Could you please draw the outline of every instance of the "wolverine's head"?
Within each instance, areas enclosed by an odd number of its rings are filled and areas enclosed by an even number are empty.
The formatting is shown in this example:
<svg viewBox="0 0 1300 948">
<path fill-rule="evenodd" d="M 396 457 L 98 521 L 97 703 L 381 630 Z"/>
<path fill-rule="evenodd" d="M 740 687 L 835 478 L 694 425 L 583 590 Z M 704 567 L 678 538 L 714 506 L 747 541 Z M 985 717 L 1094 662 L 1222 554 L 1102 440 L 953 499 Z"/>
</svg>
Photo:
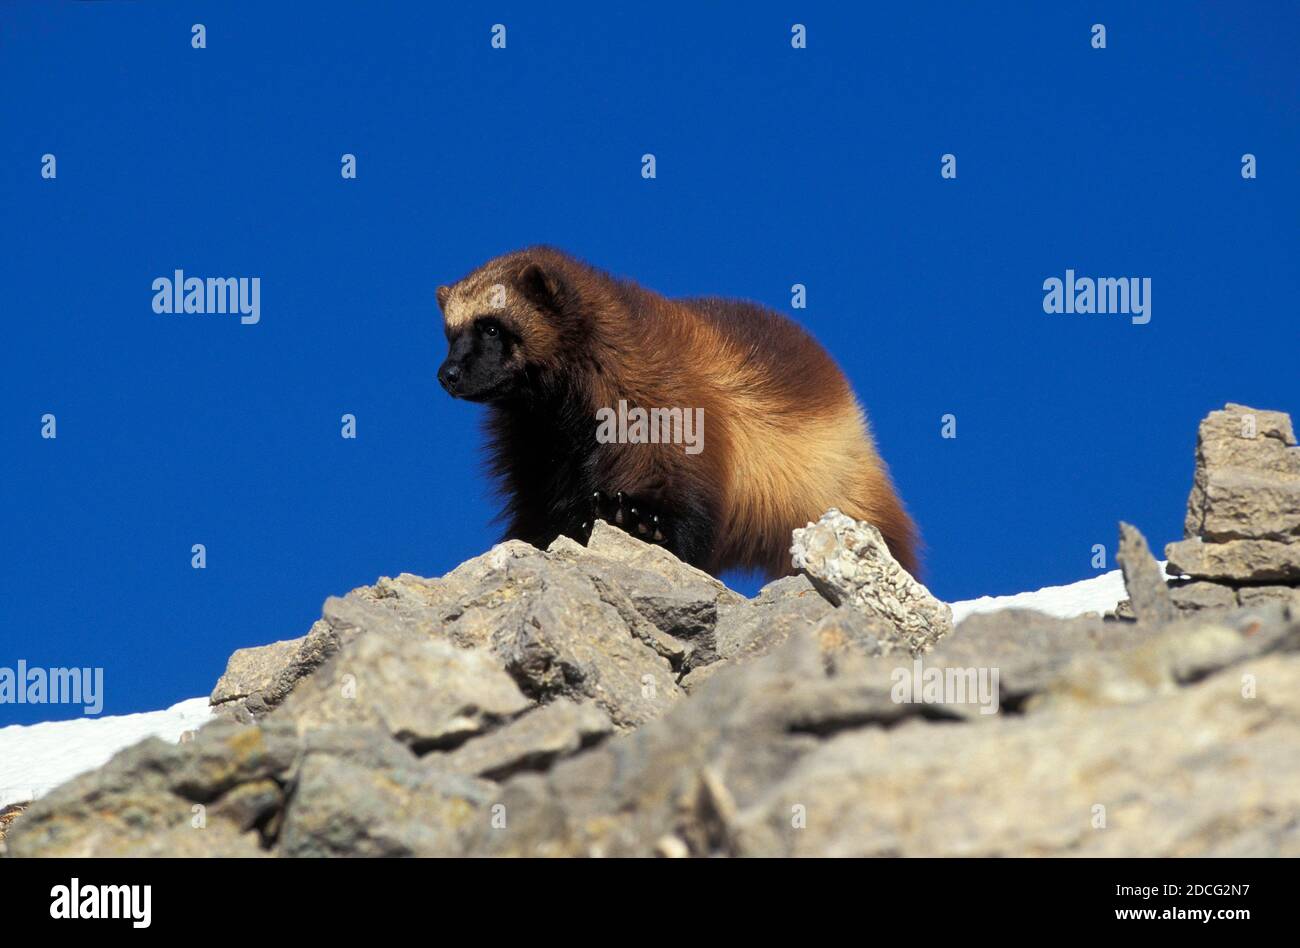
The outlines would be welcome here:
<svg viewBox="0 0 1300 948">
<path fill-rule="evenodd" d="M 558 252 L 539 249 L 518 252 L 494 259 L 455 284 L 437 288 L 437 301 L 443 313 L 449 352 L 438 372 L 439 383 L 453 396 L 476 402 L 503 402 L 520 393 L 534 374 L 558 363 L 570 328 L 563 314 L 566 285 L 561 270 L 567 262 Z"/>
</svg>

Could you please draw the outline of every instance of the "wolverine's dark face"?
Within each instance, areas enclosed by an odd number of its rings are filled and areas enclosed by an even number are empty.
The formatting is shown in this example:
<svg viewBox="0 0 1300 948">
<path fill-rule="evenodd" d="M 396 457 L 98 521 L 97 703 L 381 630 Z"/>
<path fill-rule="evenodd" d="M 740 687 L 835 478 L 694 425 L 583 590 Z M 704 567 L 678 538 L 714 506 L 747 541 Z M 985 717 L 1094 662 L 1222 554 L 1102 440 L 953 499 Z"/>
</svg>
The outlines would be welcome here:
<svg viewBox="0 0 1300 948">
<path fill-rule="evenodd" d="M 525 386 L 529 368 L 553 360 L 560 345 L 554 321 L 554 280 L 533 262 L 503 258 L 487 265 L 454 285 L 438 287 L 437 300 L 442 311 L 449 352 L 437 375 L 441 384 L 452 396 L 475 402 L 502 402 L 517 394 Z"/>
<path fill-rule="evenodd" d="M 449 353 L 438 372 L 438 380 L 450 395 L 474 402 L 490 402 L 505 399 L 516 390 L 522 374 L 523 365 L 520 340 L 504 320 L 488 315 L 483 315 L 454 328 L 447 326 Z"/>
</svg>

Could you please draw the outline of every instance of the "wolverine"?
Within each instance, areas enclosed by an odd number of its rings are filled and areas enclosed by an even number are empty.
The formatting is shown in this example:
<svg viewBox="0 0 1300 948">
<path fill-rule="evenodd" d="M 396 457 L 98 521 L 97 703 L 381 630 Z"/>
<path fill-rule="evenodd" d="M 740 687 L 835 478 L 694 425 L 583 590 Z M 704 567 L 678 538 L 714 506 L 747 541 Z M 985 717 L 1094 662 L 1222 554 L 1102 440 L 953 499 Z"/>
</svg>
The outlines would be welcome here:
<svg viewBox="0 0 1300 948">
<path fill-rule="evenodd" d="M 595 518 L 604 519 L 715 575 L 729 569 L 756 570 L 771 578 L 791 573 L 791 532 L 833 507 L 879 528 L 893 556 L 913 575 L 917 570 L 915 529 L 892 484 L 851 387 L 828 353 L 798 325 L 760 304 L 714 297 L 670 299 L 548 247 L 532 247 L 498 257 L 436 292 L 449 349 L 437 378 L 451 396 L 488 405 L 489 464 L 505 500 L 506 537 L 544 548 L 562 534 L 585 543 Z M 647 437 L 609 437 L 611 429 L 625 435 L 628 426 L 608 424 L 613 412 L 624 418 L 637 412 L 662 424 Z M 684 420 L 697 419 L 700 450 L 692 453 L 675 436 Z"/>
</svg>

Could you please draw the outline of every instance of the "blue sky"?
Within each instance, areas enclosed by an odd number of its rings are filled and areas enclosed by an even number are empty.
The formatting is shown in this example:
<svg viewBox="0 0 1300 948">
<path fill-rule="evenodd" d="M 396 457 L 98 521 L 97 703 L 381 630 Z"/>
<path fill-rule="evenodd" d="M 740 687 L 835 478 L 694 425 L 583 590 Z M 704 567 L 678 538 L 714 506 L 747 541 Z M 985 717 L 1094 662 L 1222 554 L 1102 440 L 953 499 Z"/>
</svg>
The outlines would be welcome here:
<svg viewBox="0 0 1300 948">
<path fill-rule="evenodd" d="M 1090 576 L 1092 545 L 1114 546 L 1118 519 L 1135 522 L 1157 547 L 1180 536 L 1198 419 L 1228 400 L 1298 413 L 1296 296 L 1300 218 L 1300 15 L 1293 3 L 756 4 L 524 5 L 325 3 L 6 2 L 0 9 L 0 192 L 6 344 L 1 354 L 0 665 L 103 666 L 106 714 L 156 708 L 210 690 L 232 649 L 304 634 L 326 597 L 401 571 L 436 576 L 491 545 L 495 507 L 480 466 L 480 408 L 448 399 L 433 375 L 446 350 L 432 292 L 498 252 L 548 242 L 667 294 L 750 297 L 790 314 L 790 285 L 806 284 L 809 307 L 794 314 L 833 353 L 855 386 L 927 545 L 926 580 L 945 599 L 1018 591 Z M 180 268 L 190 275 L 261 277 L 261 322 L 153 314 L 151 282 Z M 1043 281 L 1070 268 L 1080 275 L 1150 277 L 1153 319 L 1043 314 Z M 76 716 L 78 708 L 4 705 L 0 724 Z M 808 49 L 790 48 L 790 24 L 807 24 Z M 358 439 L 340 438 L 342 413 L 357 415 Z M 344 152 L 358 156 L 357 180 L 339 176 Z M 1257 155 L 1258 179 L 1242 180 L 1241 155 Z M 58 439 L 40 438 L 40 417 L 56 414 Z M 490 49 L 490 27 L 507 25 L 507 49 Z M 191 24 L 207 26 L 207 49 L 190 48 Z M 942 154 L 957 155 L 957 179 L 940 178 Z M 658 178 L 641 179 L 640 157 L 656 154 Z M 190 568 L 192 544 L 206 544 L 207 569 Z M 1095 22 L 1107 25 L 1107 49 L 1090 47 Z M 957 438 L 939 437 L 945 413 L 957 416 Z M 40 177 L 45 153 L 57 156 L 57 179 Z"/>
</svg>

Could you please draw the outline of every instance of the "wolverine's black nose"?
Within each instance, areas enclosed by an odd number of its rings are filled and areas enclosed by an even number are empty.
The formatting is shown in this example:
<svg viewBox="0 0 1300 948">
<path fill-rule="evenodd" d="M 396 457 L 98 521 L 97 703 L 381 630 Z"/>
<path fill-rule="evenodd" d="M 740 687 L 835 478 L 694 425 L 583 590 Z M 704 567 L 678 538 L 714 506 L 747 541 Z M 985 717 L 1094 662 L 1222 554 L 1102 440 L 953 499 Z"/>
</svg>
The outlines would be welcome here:
<svg viewBox="0 0 1300 948">
<path fill-rule="evenodd" d="M 443 387 L 451 394 L 455 394 L 461 374 L 461 368 L 457 365 L 448 363 L 444 363 L 438 373 L 438 378 Z"/>
</svg>

